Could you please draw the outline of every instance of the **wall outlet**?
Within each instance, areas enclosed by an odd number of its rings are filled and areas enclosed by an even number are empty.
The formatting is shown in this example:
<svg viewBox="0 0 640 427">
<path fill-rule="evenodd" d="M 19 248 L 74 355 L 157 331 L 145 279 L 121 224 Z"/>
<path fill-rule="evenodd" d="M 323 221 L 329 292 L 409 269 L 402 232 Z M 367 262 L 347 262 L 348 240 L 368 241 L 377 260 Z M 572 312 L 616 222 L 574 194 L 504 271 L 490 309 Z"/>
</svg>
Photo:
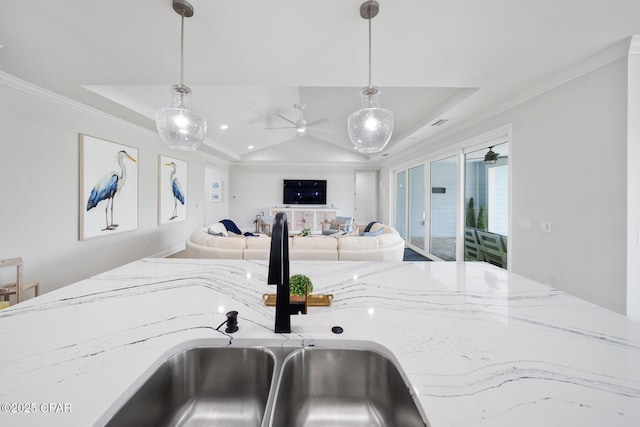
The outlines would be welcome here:
<svg viewBox="0 0 640 427">
<path fill-rule="evenodd" d="M 552 229 L 552 223 L 549 221 L 542 221 L 541 219 L 540 224 L 540 231 L 543 232 L 551 233 Z"/>
<path fill-rule="evenodd" d="M 522 229 L 531 229 L 532 227 L 532 225 L 531 218 L 518 218 L 518 227 Z"/>
</svg>

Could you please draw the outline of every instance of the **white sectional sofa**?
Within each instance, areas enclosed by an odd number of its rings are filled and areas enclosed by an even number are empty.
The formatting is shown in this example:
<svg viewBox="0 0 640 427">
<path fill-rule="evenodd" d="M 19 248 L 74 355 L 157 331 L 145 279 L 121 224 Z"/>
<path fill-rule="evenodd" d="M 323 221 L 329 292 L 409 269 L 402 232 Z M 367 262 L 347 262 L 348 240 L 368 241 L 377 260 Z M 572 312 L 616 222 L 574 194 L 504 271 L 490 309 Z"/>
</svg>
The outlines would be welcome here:
<svg viewBox="0 0 640 427">
<path fill-rule="evenodd" d="M 394 228 L 381 224 L 375 224 L 371 230 L 375 235 L 360 235 L 360 229 L 340 236 L 334 235 L 329 236 L 315 235 L 308 237 L 304 237 L 296 235 L 289 237 L 289 251 L 291 260 L 334 260 L 357 261 L 364 260 L 387 261 L 402 261 L 404 252 L 405 242 Z M 219 236 L 208 234 L 209 227 L 204 227 L 193 232 L 186 242 L 186 256 L 193 258 L 238 259 L 268 260 L 269 256 L 271 239 L 265 235 L 254 237 L 247 237 L 239 235 Z"/>
</svg>

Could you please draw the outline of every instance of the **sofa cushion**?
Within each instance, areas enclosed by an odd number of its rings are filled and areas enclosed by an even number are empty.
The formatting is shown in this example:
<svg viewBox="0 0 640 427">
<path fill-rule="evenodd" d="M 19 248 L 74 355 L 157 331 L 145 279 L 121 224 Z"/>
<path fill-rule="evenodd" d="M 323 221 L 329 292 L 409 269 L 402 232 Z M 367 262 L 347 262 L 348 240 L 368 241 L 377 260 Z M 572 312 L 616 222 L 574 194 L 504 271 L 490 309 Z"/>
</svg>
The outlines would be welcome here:
<svg viewBox="0 0 640 427">
<path fill-rule="evenodd" d="M 297 236 L 293 236 L 292 249 L 299 249 L 324 250 L 336 250 L 338 246 L 337 240 L 332 238 L 317 236 L 305 237 Z"/>
<path fill-rule="evenodd" d="M 240 238 L 234 237 L 223 237 L 211 236 L 205 241 L 204 246 L 227 249 L 244 249 L 246 246 L 246 240 L 244 237 Z"/>
<path fill-rule="evenodd" d="M 246 239 L 246 249 L 263 249 L 270 250 L 271 238 L 264 236 L 265 237 L 259 236 L 261 237 L 249 238 Z"/>
<path fill-rule="evenodd" d="M 374 237 L 378 242 L 380 248 L 390 247 L 396 245 L 401 239 L 398 234 L 399 233 L 383 233 L 379 235 Z"/>
<path fill-rule="evenodd" d="M 376 249 L 379 247 L 379 243 L 376 237 L 352 236 L 344 236 L 339 239 L 334 239 L 338 242 L 340 250 L 351 250 L 372 249 Z"/>
</svg>

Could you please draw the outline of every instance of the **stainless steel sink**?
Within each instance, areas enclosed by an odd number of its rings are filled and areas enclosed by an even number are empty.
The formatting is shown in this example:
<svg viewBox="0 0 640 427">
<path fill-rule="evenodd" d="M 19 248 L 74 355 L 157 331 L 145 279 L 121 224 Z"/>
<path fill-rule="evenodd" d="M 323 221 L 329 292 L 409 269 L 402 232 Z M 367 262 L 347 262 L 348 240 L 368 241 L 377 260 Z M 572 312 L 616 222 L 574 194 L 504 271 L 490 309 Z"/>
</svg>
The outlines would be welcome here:
<svg viewBox="0 0 640 427">
<path fill-rule="evenodd" d="M 111 426 L 197 426 L 204 425 L 227 426 L 260 426 L 265 413 L 275 367 L 275 358 L 267 348 L 252 348 L 209 347 L 190 349 L 177 354 L 164 362 L 112 418 L 106 425 Z"/>
<path fill-rule="evenodd" d="M 404 427 L 426 426 L 408 388 L 395 364 L 382 354 L 370 350 L 350 349 L 327 349 L 315 348 L 297 350 L 290 354 L 284 362 L 274 402 L 271 425 L 280 427 L 299 426 L 315 427 L 320 426 L 388 426 L 400 426 Z"/>
<path fill-rule="evenodd" d="M 427 425 L 399 369 L 392 360 L 381 352 L 353 343 L 338 348 L 317 346 L 313 347 L 248 346 L 244 347 L 197 347 L 181 351 L 160 364 L 122 406 L 114 410 L 115 415 L 104 414 L 107 426 L 266 426 L 278 427 L 301 426 L 355 426 L 395 426 L 410 427 Z"/>
</svg>

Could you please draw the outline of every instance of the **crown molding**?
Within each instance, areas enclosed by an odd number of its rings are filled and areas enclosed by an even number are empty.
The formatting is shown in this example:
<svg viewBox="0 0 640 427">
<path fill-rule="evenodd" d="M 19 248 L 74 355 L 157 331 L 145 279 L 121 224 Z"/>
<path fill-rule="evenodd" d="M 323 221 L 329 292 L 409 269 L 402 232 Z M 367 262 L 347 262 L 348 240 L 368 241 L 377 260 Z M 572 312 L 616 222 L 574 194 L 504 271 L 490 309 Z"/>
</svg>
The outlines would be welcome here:
<svg viewBox="0 0 640 427">
<path fill-rule="evenodd" d="M 464 127 L 457 130 L 456 132 L 484 121 L 491 117 L 515 107 L 523 103 L 562 85 L 578 78 L 615 61 L 626 56 L 630 53 L 630 46 L 638 36 L 634 36 L 622 40 L 615 44 L 598 52 L 573 66 L 568 68 L 549 79 L 537 85 L 506 102 L 478 116 L 473 120 L 466 123 Z M 636 48 L 640 47 L 638 44 L 640 40 L 636 40 Z"/>
<path fill-rule="evenodd" d="M 41 99 L 88 116 L 102 120 L 121 127 L 127 128 L 150 137 L 158 137 L 157 133 L 128 121 L 119 118 L 93 107 L 88 106 L 72 99 L 23 80 L 4 72 L 0 71 L 0 84 Z"/>
<path fill-rule="evenodd" d="M 626 38 L 600 51 L 551 78 L 512 98 L 508 101 L 497 106 L 475 117 L 436 135 L 432 138 L 428 138 L 415 142 L 415 146 L 427 142 L 430 146 L 452 137 L 466 129 L 479 124 L 499 114 L 517 106 L 540 95 L 613 62 L 630 54 L 640 53 L 640 35 L 635 35 Z M 383 166 L 394 164 L 395 157 L 381 162 Z"/>
</svg>

